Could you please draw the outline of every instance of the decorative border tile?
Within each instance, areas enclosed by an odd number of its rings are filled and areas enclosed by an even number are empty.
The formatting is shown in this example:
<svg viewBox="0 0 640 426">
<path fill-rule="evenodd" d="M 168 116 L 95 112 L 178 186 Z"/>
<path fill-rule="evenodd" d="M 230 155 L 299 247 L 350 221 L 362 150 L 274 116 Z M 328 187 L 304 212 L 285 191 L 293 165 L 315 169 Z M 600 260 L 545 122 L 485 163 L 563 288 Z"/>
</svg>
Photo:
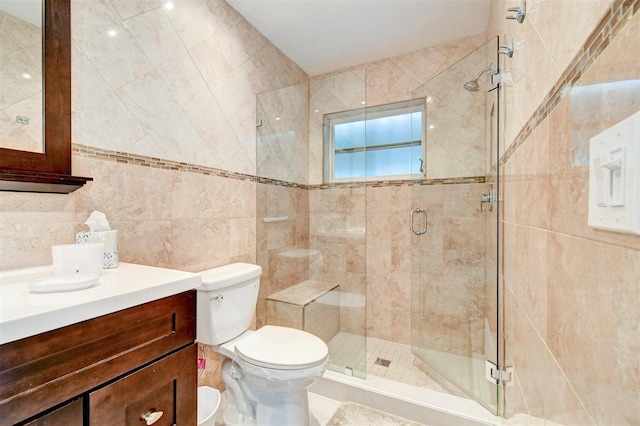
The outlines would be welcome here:
<svg viewBox="0 0 640 426">
<path fill-rule="evenodd" d="M 78 144 L 72 144 L 72 154 L 76 156 L 128 164 L 161 169 L 181 171 L 221 177 L 247 181 L 256 181 L 256 176 L 234 172 L 182 162 L 178 162 L 151 157 L 141 156 L 128 153 L 101 149 Z"/>
<path fill-rule="evenodd" d="M 505 164 L 516 150 L 547 117 L 563 99 L 609 44 L 614 37 L 620 32 L 629 21 L 632 16 L 640 10 L 640 0 L 615 0 L 605 14 L 600 22 L 590 35 L 559 79 L 543 100 L 541 104 L 525 124 L 501 158 L 500 164 Z"/>
<path fill-rule="evenodd" d="M 478 176 L 459 178 L 429 179 L 415 180 L 393 180 L 337 183 L 310 185 L 296 183 L 234 172 L 182 162 L 178 162 L 151 157 L 141 156 L 128 153 L 101 149 L 73 143 L 72 150 L 73 155 L 86 158 L 90 158 L 146 167 L 195 173 L 233 179 L 248 181 L 277 186 L 281 186 L 306 190 L 319 190 L 335 188 L 352 188 L 375 187 L 426 185 L 440 185 L 474 183 L 483 183 L 487 180 L 485 176 Z"/>
</svg>

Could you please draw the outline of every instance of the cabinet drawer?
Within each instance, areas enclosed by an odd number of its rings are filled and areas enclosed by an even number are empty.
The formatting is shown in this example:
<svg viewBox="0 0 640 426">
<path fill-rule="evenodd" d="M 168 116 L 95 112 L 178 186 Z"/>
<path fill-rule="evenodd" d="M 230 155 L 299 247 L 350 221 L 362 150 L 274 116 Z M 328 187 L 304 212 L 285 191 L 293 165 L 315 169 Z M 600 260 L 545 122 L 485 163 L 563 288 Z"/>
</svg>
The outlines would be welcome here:
<svg viewBox="0 0 640 426">
<path fill-rule="evenodd" d="M 158 358 L 195 340 L 195 291 L 189 291 L 69 326 L 0 346 L 0 425 L 12 424 L 35 415 L 49 408 L 72 398 Z"/>
<path fill-rule="evenodd" d="M 71 426 L 83 426 L 83 399 L 78 399 L 52 412 L 26 424 L 25 426 L 56 426 L 60 425 Z"/>
<path fill-rule="evenodd" d="M 145 416 L 159 415 L 158 420 L 152 424 L 156 426 L 179 425 L 195 425 L 197 420 L 197 412 L 195 392 L 197 378 L 195 364 L 197 353 L 197 344 L 193 345 L 100 389 L 90 393 L 89 397 L 90 405 L 90 425 L 107 425 L 138 426 L 145 425 Z M 182 368 L 186 365 L 194 366 L 188 369 Z"/>
</svg>

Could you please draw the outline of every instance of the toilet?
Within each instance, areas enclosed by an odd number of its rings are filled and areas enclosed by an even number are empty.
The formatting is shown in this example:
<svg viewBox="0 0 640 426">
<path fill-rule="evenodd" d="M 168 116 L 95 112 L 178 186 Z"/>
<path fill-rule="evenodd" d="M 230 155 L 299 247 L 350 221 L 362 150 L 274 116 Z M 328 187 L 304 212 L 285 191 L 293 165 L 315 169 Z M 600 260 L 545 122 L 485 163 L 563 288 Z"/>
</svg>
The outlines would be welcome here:
<svg viewBox="0 0 640 426">
<path fill-rule="evenodd" d="M 262 270 L 260 266 L 244 263 L 236 263 L 200 272 L 202 285 L 197 292 L 197 339 L 200 343 L 212 345 L 214 350 L 221 355 L 222 374 L 227 390 L 228 405 L 222 417 L 226 425 L 284 426 L 289 425 L 302 426 L 311 424 L 308 405 L 307 388 L 322 376 L 328 363 L 328 347 L 321 339 L 307 332 L 291 328 L 267 325 L 255 331 L 249 330 L 254 318 Z"/>
</svg>

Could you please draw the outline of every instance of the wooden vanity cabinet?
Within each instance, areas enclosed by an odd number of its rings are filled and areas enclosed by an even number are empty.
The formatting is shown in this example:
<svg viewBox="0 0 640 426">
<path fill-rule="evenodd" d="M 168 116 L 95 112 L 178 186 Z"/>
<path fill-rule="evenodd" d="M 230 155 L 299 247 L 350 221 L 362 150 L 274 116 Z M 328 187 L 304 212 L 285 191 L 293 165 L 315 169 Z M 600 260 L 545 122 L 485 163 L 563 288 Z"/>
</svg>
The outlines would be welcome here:
<svg viewBox="0 0 640 426">
<path fill-rule="evenodd" d="M 81 398 L 73 401 L 47 414 L 41 416 L 34 420 L 27 423 L 27 426 L 43 426 L 66 425 L 83 425 L 83 399 Z"/>
<path fill-rule="evenodd" d="M 46 425 L 146 425 L 143 417 L 162 411 L 162 415 L 153 425 L 197 425 L 197 346 L 195 342 L 195 291 L 189 291 L 0 346 L 0 425 L 24 424 L 41 426 Z"/>
</svg>

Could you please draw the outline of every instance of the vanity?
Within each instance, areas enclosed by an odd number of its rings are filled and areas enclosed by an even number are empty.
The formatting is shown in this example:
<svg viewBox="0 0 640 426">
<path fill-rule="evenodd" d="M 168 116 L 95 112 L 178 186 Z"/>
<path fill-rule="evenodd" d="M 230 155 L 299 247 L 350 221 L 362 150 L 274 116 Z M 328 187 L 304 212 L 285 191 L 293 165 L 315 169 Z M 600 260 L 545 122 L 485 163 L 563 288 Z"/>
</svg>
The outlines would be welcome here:
<svg viewBox="0 0 640 426">
<path fill-rule="evenodd" d="M 98 285 L 82 290 L 42 294 L 29 292 L 26 283 L 52 275 L 51 266 L 0 272 L 0 425 L 28 424 L 35 425 L 197 425 L 197 346 L 195 342 L 196 296 L 194 289 L 200 286 L 200 277 L 193 273 L 122 263 L 117 269 L 105 270 Z"/>
</svg>

